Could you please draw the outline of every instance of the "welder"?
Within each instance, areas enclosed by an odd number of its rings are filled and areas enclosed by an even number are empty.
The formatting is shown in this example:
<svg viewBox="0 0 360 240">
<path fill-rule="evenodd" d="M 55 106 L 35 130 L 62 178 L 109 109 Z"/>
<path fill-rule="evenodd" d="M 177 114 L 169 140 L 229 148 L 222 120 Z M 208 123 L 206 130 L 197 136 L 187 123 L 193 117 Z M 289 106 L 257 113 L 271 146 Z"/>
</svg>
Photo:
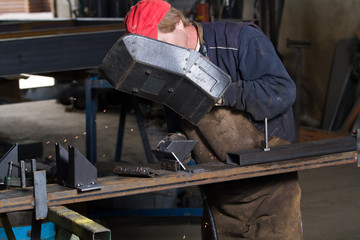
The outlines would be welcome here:
<svg viewBox="0 0 360 240">
<path fill-rule="evenodd" d="M 214 161 L 225 161 L 227 152 L 258 147 L 264 138 L 264 118 L 268 119 L 269 146 L 288 144 L 293 143 L 295 136 L 292 108 L 296 95 L 295 85 L 278 56 L 271 42 L 258 26 L 249 22 L 218 21 L 209 23 L 199 23 L 191 21 L 164 0 L 142 0 L 130 8 L 125 18 L 126 32 L 137 34 L 200 52 L 231 77 L 231 84 L 219 101 L 201 120 L 196 126 L 167 108 L 165 112 L 169 132 L 190 139 L 200 141 L 191 154 L 197 163 L 206 163 Z M 204 218 L 202 229 L 203 239 L 292 239 L 302 239 L 302 233 L 300 204 L 301 192 L 298 182 L 297 172 L 205 185 L 204 189 L 215 224 L 215 226 L 209 227 L 209 219 Z M 217 232 L 211 232 L 215 228 Z"/>
</svg>

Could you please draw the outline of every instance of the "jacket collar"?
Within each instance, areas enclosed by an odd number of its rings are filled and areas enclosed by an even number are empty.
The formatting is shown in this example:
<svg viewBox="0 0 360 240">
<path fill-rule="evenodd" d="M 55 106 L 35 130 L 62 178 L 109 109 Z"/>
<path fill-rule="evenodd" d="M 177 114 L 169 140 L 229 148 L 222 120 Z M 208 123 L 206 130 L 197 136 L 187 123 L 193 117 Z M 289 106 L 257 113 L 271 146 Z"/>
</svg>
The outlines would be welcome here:
<svg viewBox="0 0 360 240">
<path fill-rule="evenodd" d="M 207 54 L 207 49 L 205 45 L 205 42 L 203 38 L 203 27 L 200 23 L 193 21 L 192 22 L 192 23 L 195 27 L 197 30 L 198 36 L 198 40 L 200 43 L 200 47 L 199 52 L 206 57 L 208 57 Z"/>
</svg>

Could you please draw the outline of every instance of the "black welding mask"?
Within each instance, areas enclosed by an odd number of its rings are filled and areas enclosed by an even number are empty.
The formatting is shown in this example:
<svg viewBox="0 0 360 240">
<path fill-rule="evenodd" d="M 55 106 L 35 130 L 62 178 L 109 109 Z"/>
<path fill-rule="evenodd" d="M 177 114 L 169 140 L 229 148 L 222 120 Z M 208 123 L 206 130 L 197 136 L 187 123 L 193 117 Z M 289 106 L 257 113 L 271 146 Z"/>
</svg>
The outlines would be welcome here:
<svg viewBox="0 0 360 240">
<path fill-rule="evenodd" d="M 104 58 L 100 66 L 100 71 L 105 77 L 117 90 L 141 97 L 167 106 L 192 123 L 197 125 L 201 119 L 215 104 L 222 96 L 229 85 L 231 80 L 229 76 L 205 57 L 196 51 L 184 48 L 135 34 L 129 34 L 120 38 L 114 45 Z"/>
</svg>

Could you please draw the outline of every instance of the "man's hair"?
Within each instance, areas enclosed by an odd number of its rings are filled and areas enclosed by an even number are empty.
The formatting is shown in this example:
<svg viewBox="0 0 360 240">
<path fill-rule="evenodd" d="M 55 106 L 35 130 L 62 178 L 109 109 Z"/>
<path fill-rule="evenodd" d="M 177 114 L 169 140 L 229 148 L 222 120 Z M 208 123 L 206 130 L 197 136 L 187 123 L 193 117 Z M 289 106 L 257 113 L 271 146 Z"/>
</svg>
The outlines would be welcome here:
<svg viewBox="0 0 360 240">
<path fill-rule="evenodd" d="M 158 25 L 158 30 L 164 33 L 174 32 L 176 25 L 179 21 L 180 20 L 182 21 L 185 27 L 189 26 L 191 23 L 189 19 L 183 15 L 180 11 L 173 7 L 170 7 L 169 11 L 166 14 Z"/>
</svg>

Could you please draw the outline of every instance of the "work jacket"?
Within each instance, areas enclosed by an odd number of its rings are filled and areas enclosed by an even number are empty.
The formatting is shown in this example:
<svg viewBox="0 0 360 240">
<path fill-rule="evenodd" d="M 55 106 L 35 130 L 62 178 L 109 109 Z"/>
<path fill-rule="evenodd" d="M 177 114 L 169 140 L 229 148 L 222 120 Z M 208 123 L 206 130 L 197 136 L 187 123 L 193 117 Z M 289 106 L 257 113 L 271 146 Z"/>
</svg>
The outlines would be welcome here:
<svg viewBox="0 0 360 240">
<path fill-rule="evenodd" d="M 269 38 L 255 25 L 251 23 L 218 21 L 218 22 L 196 24 L 201 45 L 200 49 L 203 54 L 208 56 L 210 60 L 224 71 L 230 75 L 232 82 L 230 86 L 224 94 L 224 104 L 247 113 L 249 119 L 259 130 L 264 131 L 264 119 L 268 118 L 269 137 L 276 136 L 293 143 L 295 137 L 294 122 L 292 110 L 292 106 L 296 97 L 296 88 L 295 84 L 284 67 L 275 50 Z"/>
</svg>

